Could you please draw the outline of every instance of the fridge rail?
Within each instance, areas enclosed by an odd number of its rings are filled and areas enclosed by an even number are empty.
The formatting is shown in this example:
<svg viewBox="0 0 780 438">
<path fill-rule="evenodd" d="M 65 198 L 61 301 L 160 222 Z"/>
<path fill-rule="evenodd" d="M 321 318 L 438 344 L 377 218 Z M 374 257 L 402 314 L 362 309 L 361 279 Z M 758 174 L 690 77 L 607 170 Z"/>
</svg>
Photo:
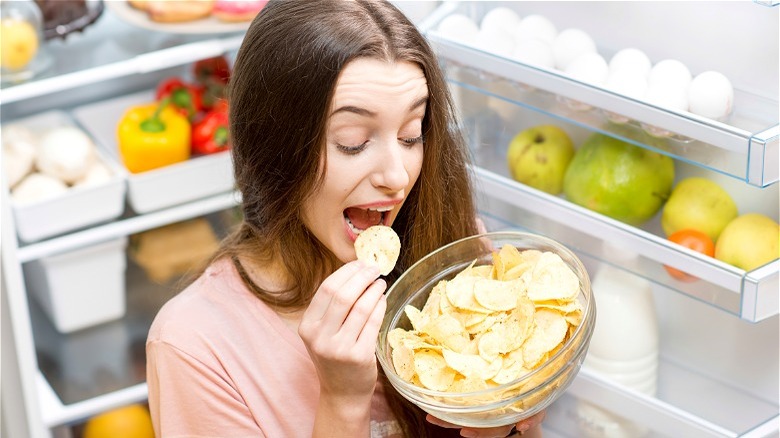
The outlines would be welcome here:
<svg viewBox="0 0 780 438">
<path fill-rule="evenodd" d="M 640 265 L 628 265 L 627 261 L 607 250 L 592 255 L 597 258 L 629 270 L 654 282 L 731 313 L 751 322 L 757 322 L 778 314 L 778 298 L 777 294 L 780 259 L 776 259 L 768 264 L 749 272 L 675 244 L 664 238 L 639 228 L 633 227 L 567 201 L 561 197 L 553 196 L 525 185 L 481 167 L 473 167 L 477 190 L 489 198 L 496 199 L 529 212 L 537 217 L 534 231 L 548 235 L 572 247 L 583 249 L 600 248 L 601 241 L 611 242 L 640 255 Z M 699 278 L 695 283 L 685 283 L 671 278 L 664 269 L 663 265 L 671 266 Z"/>
<path fill-rule="evenodd" d="M 778 181 L 780 152 L 778 116 L 778 101 L 735 89 L 735 108 L 727 123 L 713 120 L 687 112 L 666 109 L 570 78 L 561 72 L 533 66 L 448 39 L 434 30 L 439 20 L 454 12 L 462 12 L 456 3 L 446 2 L 423 24 L 428 40 L 440 58 L 444 59 L 449 79 L 456 82 L 465 82 L 492 93 L 491 89 L 501 87 L 501 97 L 514 102 L 588 127 L 702 167 L 734 176 L 754 186 L 765 187 Z"/>
</svg>

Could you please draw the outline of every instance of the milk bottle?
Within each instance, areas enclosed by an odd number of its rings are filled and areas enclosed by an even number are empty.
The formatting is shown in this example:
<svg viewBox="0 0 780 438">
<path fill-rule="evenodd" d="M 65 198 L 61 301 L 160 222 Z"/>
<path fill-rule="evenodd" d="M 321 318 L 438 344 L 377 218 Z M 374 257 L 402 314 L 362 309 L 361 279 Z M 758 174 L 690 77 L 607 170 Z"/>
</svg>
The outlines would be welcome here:
<svg viewBox="0 0 780 438">
<path fill-rule="evenodd" d="M 653 294 L 650 282 L 628 271 L 603 263 L 594 276 L 592 285 L 597 311 L 596 325 L 583 366 L 620 384 L 649 395 L 654 395 L 657 387 L 658 357 L 658 325 Z M 646 429 L 589 403 L 580 402 L 577 411 L 582 432 L 588 437 L 623 438 L 644 436 Z M 625 262 L 629 271 L 638 267 L 636 254 L 614 245 L 605 244 L 605 251 Z"/>
</svg>

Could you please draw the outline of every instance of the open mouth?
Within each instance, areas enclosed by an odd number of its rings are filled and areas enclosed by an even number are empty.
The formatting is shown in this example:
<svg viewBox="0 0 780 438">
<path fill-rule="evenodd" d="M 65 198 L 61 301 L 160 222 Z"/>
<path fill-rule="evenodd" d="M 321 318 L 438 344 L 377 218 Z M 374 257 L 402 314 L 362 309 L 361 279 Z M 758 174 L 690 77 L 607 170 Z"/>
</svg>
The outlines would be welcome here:
<svg viewBox="0 0 780 438">
<path fill-rule="evenodd" d="M 348 226 L 355 235 L 359 235 L 363 231 L 371 226 L 385 224 L 388 213 L 394 208 L 391 206 L 387 206 L 385 207 L 367 208 L 367 209 L 351 207 L 344 210 L 344 216 Z"/>
</svg>

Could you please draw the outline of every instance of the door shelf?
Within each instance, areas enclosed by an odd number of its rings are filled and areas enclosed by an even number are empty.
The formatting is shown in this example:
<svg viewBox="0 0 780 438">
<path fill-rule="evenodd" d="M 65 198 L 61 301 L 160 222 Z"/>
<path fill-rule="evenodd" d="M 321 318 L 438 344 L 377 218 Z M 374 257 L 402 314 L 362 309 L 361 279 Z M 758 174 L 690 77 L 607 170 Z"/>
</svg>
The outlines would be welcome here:
<svg viewBox="0 0 780 438">
<path fill-rule="evenodd" d="M 497 172 L 496 168 L 475 167 L 476 188 L 482 194 L 480 210 L 492 213 L 482 213 L 499 226 L 512 227 L 519 223 L 529 230 L 549 236 L 577 250 L 586 250 L 590 256 L 625 269 L 656 283 L 733 314 L 750 322 L 757 322 L 778 314 L 778 279 L 780 268 L 780 258 L 749 272 L 679 246 L 649 231 L 628 225 L 517 182 Z M 699 280 L 688 283 L 675 280 L 666 273 L 664 265 L 673 267 L 699 278 Z M 626 261 L 626 250 L 615 251 L 614 247 L 631 250 L 637 261 Z M 602 245 L 603 241 L 610 242 L 611 246 Z"/>
<path fill-rule="evenodd" d="M 734 110 L 725 123 L 686 112 L 666 109 L 570 78 L 559 71 L 537 67 L 504 57 L 449 39 L 434 30 L 441 19 L 455 12 L 474 15 L 473 11 L 456 3 L 446 2 L 422 25 L 434 50 L 443 61 L 450 81 L 554 116 L 666 154 L 675 158 L 739 178 L 754 186 L 765 187 L 778 181 L 778 160 L 780 156 L 780 126 L 778 122 L 778 100 L 735 89 Z"/>
</svg>

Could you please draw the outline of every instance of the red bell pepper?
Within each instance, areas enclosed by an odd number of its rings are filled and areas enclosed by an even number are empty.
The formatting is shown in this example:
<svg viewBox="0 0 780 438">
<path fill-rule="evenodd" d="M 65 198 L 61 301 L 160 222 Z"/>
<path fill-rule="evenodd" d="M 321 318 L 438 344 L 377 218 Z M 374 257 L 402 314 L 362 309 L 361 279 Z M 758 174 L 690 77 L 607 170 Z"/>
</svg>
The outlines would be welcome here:
<svg viewBox="0 0 780 438">
<path fill-rule="evenodd" d="M 161 82 L 158 86 L 156 92 L 156 99 L 159 101 L 169 96 L 171 105 L 179 112 L 191 120 L 203 109 L 201 91 L 197 86 L 187 83 L 176 77 L 172 77 Z"/>
<path fill-rule="evenodd" d="M 218 108 L 206 113 L 202 119 L 193 125 L 192 130 L 192 152 L 195 154 L 210 154 L 223 151 L 229 149 L 228 114 L 225 105 L 218 105 Z"/>
<path fill-rule="evenodd" d="M 227 59 L 222 55 L 217 57 L 201 60 L 196 62 L 193 67 L 193 74 L 196 82 L 201 90 L 203 105 L 206 109 L 212 108 L 216 101 L 224 97 L 225 89 L 230 77 L 231 71 Z"/>
<path fill-rule="evenodd" d="M 193 71 L 196 82 L 202 84 L 207 84 L 213 80 L 214 81 L 222 83 L 223 85 L 228 83 L 230 76 L 230 68 L 227 59 L 223 56 L 220 56 L 212 58 L 196 61 L 193 67 Z"/>
</svg>

